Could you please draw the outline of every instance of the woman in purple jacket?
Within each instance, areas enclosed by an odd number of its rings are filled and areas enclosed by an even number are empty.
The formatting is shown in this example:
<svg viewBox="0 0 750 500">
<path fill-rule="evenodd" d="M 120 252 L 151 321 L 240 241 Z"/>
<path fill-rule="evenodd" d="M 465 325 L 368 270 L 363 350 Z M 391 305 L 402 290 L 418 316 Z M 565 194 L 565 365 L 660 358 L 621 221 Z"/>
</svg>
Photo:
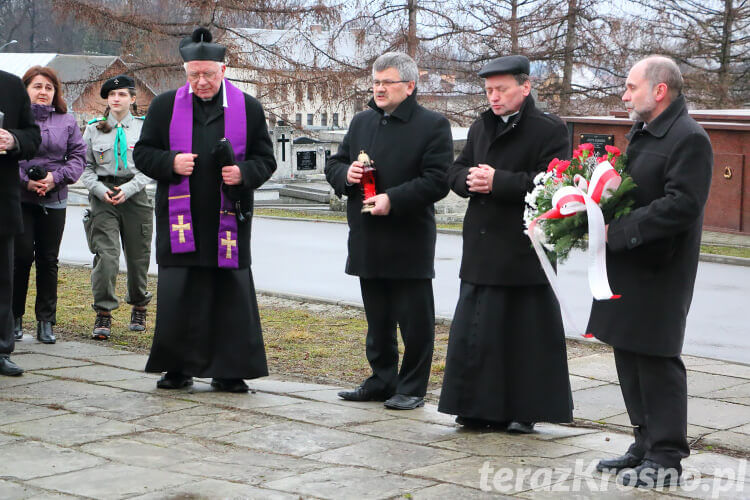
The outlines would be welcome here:
<svg viewBox="0 0 750 500">
<path fill-rule="evenodd" d="M 80 130 L 73 115 L 67 113 L 67 107 L 62 95 L 60 82 L 55 71 L 49 67 L 34 66 L 25 73 L 22 79 L 29 95 L 36 124 L 40 127 L 42 142 L 35 157 L 31 160 L 19 162 L 20 176 L 22 187 L 22 208 L 24 232 L 15 238 L 14 261 L 13 310 L 15 321 L 15 334 L 17 341 L 23 337 L 22 323 L 32 262 L 36 263 L 37 294 L 35 307 L 38 340 L 44 343 L 55 343 L 56 339 L 51 326 L 56 323 L 58 256 L 65 223 L 68 190 L 67 185 L 76 182 L 82 174 L 85 164 L 85 147 Z"/>
</svg>

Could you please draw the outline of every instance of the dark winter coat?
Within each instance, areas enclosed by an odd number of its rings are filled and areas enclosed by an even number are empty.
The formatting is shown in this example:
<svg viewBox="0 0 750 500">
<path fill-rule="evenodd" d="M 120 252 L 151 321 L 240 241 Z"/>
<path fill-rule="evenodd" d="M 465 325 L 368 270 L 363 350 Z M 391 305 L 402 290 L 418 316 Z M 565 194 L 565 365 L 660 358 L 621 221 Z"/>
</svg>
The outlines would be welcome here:
<svg viewBox="0 0 750 500">
<path fill-rule="evenodd" d="M 643 354 L 659 356 L 677 356 L 682 350 L 687 315 L 692 297 L 698 262 L 704 210 L 712 178 L 713 154 L 707 132 L 688 115 L 684 96 L 679 96 L 669 107 L 648 124 L 644 131 L 642 122 L 636 123 L 626 137 L 629 141 L 627 170 L 637 184 L 635 209 L 627 215 L 610 222 L 608 231 L 607 266 L 610 284 L 614 293 L 623 295 L 619 300 L 594 301 L 587 330 L 599 339 L 617 348 Z"/>
<path fill-rule="evenodd" d="M 434 204 L 449 192 L 446 174 L 452 160 L 453 152 L 450 124 L 444 116 L 420 106 L 412 93 L 388 117 L 371 100 L 369 109 L 357 114 L 352 120 L 348 131 L 336 154 L 330 157 L 325 168 L 326 177 L 338 196 L 347 195 L 347 217 L 349 226 L 348 253 L 346 273 L 364 278 L 413 279 L 433 278 L 436 235 Z M 362 195 L 360 184 L 347 185 L 346 176 L 351 163 L 356 160 L 361 150 L 365 151 L 375 163 L 377 193 L 387 193 L 392 207 L 388 216 L 375 216 L 361 213 Z"/>
<path fill-rule="evenodd" d="M 540 111 L 535 105 L 533 98 L 528 96 L 517 114 L 511 117 L 505 126 L 491 110 L 487 110 L 470 127 L 465 147 L 450 169 L 449 180 L 451 189 L 460 196 L 470 198 L 463 226 L 463 255 L 460 273 L 461 279 L 475 284 L 508 286 L 546 284 L 546 279 L 529 239 L 524 232 L 524 197 L 533 186 L 533 178 L 547 167 L 550 161 L 556 157 L 562 159 L 567 158 L 570 152 L 568 128 L 558 117 Z M 470 193 L 465 182 L 470 168 L 479 164 L 487 164 L 495 169 L 492 189 L 489 194 Z"/>
<path fill-rule="evenodd" d="M 39 128 L 35 123 L 31 111 L 31 106 L 28 94 L 19 78 L 9 73 L 0 70 L 0 110 L 4 115 L 3 122 L 0 128 L 6 129 L 16 137 L 16 148 L 4 154 L 0 154 L 0 235 L 14 235 L 22 232 L 23 228 L 20 203 L 19 172 L 18 161 L 32 158 L 38 149 L 41 139 Z"/>
<path fill-rule="evenodd" d="M 169 230 L 168 195 L 170 183 L 178 183 L 179 177 L 173 170 L 174 157 L 180 152 L 170 150 L 169 131 L 176 91 L 172 90 L 157 96 L 151 103 L 138 141 L 134 149 L 134 160 L 139 170 L 158 181 L 155 200 L 157 263 L 167 266 L 189 266 L 218 267 L 217 259 L 220 198 L 221 168 L 211 154 L 212 149 L 224 135 L 224 113 L 222 90 L 211 101 L 211 105 L 199 104 L 197 97 L 193 95 L 193 124 L 192 153 L 197 154 L 194 171 L 190 177 L 191 209 L 196 245 L 196 252 L 171 254 Z M 236 191 L 244 207 L 253 208 L 253 190 L 261 186 L 275 172 L 276 164 L 262 106 L 255 98 L 245 94 L 245 101 L 247 120 L 247 151 L 245 160 L 237 163 L 242 173 L 243 184 Z M 245 222 L 238 222 L 238 236 L 239 268 L 245 268 L 250 265 L 251 217 Z"/>
<path fill-rule="evenodd" d="M 31 160 L 19 162 L 19 171 L 23 203 L 35 204 L 41 202 L 53 202 L 67 199 L 68 185 L 76 182 L 80 177 L 85 166 L 86 147 L 83 141 L 81 132 L 73 114 L 57 113 L 52 106 L 34 104 L 31 109 L 36 123 L 40 129 L 42 140 L 36 155 Z M 41 198 L 33 192 L 27 189 L 29 178 L 27 173 L 28 169 L 35 166 L 42 167 L 52 174 L 55 184 L 55 188 L 45 196 Z"/>
</svg>

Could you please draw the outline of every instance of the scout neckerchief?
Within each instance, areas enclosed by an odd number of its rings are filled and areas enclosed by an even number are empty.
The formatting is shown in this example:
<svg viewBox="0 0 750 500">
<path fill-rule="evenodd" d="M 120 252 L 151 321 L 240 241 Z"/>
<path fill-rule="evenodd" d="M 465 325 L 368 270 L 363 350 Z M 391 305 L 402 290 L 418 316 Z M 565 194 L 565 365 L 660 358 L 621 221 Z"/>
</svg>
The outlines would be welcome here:
<svg viewBox="0 0 750 500">
<path fill-rule="evenodd" d="M 121 161 L 123 170 L 128 168 L 127 157 L 127 151 L 128 149 L 126 133 L 121 123 L 118 123 L 116 127 L 117 131 L 114 144 L 115 154 L 115 172 L 117 172 Z"/>
<path fill-rule="evenodd" d="M 172 253 L 184 253 L 196 251 L 190 207 L 190 187 L 189 176 L 181 176 L 180 181 L 176 184 L 170 184 L 168 201 L 169 213 L 170 241 Z M 237 161 L 242 161 L 246 153 L 246 115 L 244 94 L 229 82 L 224 80 L 224 90 L 227 104 L 224 110 L 224 135 L 232 143 Z M 177 90 L 169 132 L 170 142 L 170 150 L 188 153 L 192 152 L 193 118 L 193 101 L 189 83 Z M 231 202 L 220 187 L 221 202 L 219 211 L 218 264 L 220 268 L 239 268 L 237 232 L 237 221 Z"/>
</svg>

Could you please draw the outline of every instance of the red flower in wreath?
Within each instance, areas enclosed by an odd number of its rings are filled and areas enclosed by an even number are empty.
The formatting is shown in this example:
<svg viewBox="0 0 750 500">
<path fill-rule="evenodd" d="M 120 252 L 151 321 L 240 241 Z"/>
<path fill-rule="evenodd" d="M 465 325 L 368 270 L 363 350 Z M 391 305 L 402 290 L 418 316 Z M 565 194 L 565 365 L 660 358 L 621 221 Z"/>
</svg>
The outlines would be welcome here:
<svg viewBox="0 0 750 500">
<path fill-rule="evenodd" d="M 612 155 L 616 157 L 620 156 L 621 152 L 619 148 L 615 147 L 616 146 L 605 145 L 605 149 L 607 153 Z"/>
<path fill-rule="evenodd" d="M 550 172 L 555 169 L 556 166 L 562 161 L 557 158 L 553 158 L 555 159 L 551 160 L 547 168 L 547 172 Z"/>
<path fill-rule="evenodd" d="M 558 178 L 562 178 L 563 173 L 567 170 L 571 163 L 571 161 L 559 161 L 555 167 L 556 175 Z"/>
</svg>

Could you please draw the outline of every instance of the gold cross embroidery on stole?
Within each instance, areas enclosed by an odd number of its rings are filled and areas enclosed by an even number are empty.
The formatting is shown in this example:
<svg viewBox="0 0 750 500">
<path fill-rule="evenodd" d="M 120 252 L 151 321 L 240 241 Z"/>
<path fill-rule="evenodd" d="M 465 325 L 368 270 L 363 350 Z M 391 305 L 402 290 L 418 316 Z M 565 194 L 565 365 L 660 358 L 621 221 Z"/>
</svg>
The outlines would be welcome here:
<svg viewBox="0 0 750 500">
<path fill-rule="evenodd" d="M 184 215 L 178 215 L 178 224 L 172 224 L 172 232 L 179 231 L 179 243 L 186 243 L 184 232 L 191 230 L 191 223 L 184 223 Z"/>
<path fill-rule="evenodd" d="M 226 247 L 226 259 L 232 259 L 232 248 L 237 246 L 236 240 L 231 238 L 231 231 L 226 231 L 226 239 L 224 238 L 221 239 L 221 245 Z"/>
</svg>

